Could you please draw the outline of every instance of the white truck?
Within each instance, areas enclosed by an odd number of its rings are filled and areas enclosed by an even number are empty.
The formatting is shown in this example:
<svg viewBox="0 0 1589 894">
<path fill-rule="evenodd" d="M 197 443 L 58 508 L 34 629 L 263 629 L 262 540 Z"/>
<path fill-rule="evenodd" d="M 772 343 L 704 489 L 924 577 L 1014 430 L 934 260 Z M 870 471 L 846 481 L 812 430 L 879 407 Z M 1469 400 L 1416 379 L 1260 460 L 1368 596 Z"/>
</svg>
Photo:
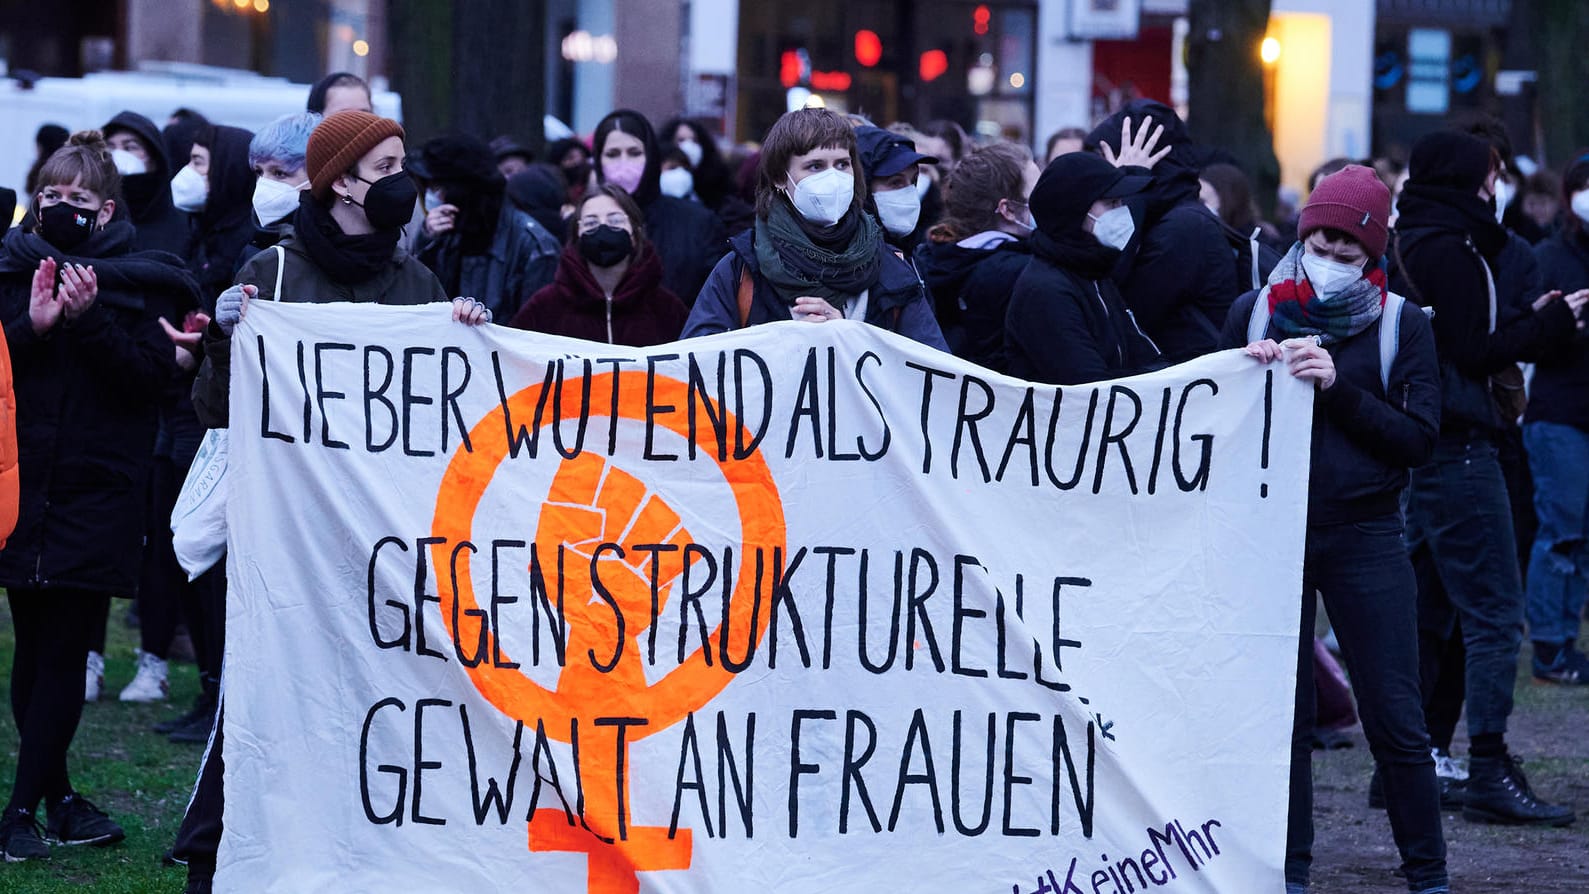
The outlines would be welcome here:
<svg viewBox="0 0 1589 894">
<path fill-rule="evenodd" d="M 284 114 L 304 109 L 310 86 L 245 71 L 182 63 L 144 62 L 137 71 L 95 73 L 79 78 L 43 78 L 26 85 L 14 78 L 0 79 L 0 121 L 6 123 L 0 145 L 0 185 L 23 191 L 27 172 L 37 155 L 33 138 L 40 125 L 53 122 L 73 131 L 99 127 L 124 109 L 139 112 L 163 127 L 174 110 L 185 107 L 199 112 L 213 122 L 255 130 Z M 401 98 L 377 83 L 372 95 L 376 113 L 401 119 Z M 27 203 L 27 197 L 19 195 L 19 205 Z"/>
</svg>

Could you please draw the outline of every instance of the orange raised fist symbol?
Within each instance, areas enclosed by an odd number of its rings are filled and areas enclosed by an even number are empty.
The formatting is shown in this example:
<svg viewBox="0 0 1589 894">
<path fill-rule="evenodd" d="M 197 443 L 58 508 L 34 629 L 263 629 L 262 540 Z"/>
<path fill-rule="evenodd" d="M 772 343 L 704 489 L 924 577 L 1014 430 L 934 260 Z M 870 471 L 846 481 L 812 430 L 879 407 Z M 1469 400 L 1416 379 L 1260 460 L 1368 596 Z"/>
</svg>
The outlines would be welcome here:
<svg viewBox="0 0 1589 894">
<path fill-rule="evenodd" d="M 568 743 L 572 726 L 591 731 L 595 718 L 641 718 L 645 724 L 625 727 L 628 742 L 665 730 L 715 699 L 735 676 L 709 657 L 726 631 L 721 627 L 675 668 L 654 682 L 646 680 L 647 632 L 684 567 L 684 546 L 692 541 L 677 512 L 639 478 L 597 454 L 583 453 L 561 461 L 539 514 L 535 542 L 543 570 L 557 574 L 559 548 L 563 549 L 563 614 L 567 624 L 566 661 L 552 690 L 521 672 L 485 661 L 467 669 L 472 683 L 503 714 L 531 726 L 542 720 L 549 735 Z M 666 827 L 628 827 L 624 811 L 628 799 L 618 782 L 627 759 L 625 750 L 596 748 L 580 753 L 584 815 L 576 825 L 562 809 L 537 810 L 528 828 L 531 851 L 584 853 L 588 855 L 587 889 L 590 894 L 630 894 L 639 890 L 638 872 L 686 869 L 691 865 L 692 836 L 687 828 L 670 840 Z M 459 450 L 452 458 L 438 494 L 432 533 L 453 545 L 471 539 L 474 517 L 491 483 L 511 482 L 503 409 L 490 412 L 470 431 L 474 452 Z M 741 557 L 785 547 L 786 527 L 778 492 L 763 458 L 758 454 L 715 464 L 729 487 L 742 534 L 734 552 Z M 724 617 L 734 636 L 761 640 L 770 614 L 756 611 L 755 580 L 741 560 Z M 647 375 L 631 372 L 592 377 L 586 395 L 618 392 L 618 416 L 645 424 Z M 538 406 L 556 406 L 577 414 L 584 382 L 564 381 L 560 401 L 542 401 L 543 384 L 524 389 L 509 400 L 514 419 L 534 417 Z M 440 612 L 443 622 L 480 607 L 467 572 L 454 579 L 439 575 Z M 683 407 L 691 400 L 685 383 L 670 379 L 651 378 L 652 402 Z M 691 436 L 683 413 L 656 416 L 654 421 L 687 439 Z M 716 444 L 709 426 L 694 435 L 704 457 L 716 458 Z M 593 567 L 612 604 L 596 596 Z M 624 636 L 619 641 L 614 605 L 624 618 Z M 658 579 L 657 606 L 652 605 L 652 574 Z M 636 549 L 660 543 L 675 549 Z M 544 434 L 557 420 L 543 423 Z"/>
</svg>

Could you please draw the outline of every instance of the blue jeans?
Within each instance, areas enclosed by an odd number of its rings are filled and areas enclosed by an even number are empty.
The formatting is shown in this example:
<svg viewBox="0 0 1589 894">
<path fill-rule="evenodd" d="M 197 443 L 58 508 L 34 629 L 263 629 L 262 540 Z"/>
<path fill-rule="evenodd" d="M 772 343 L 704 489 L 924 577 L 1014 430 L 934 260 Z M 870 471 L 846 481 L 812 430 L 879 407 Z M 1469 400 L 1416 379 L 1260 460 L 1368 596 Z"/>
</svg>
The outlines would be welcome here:
<svg viewBox="0 0 1589 894">
<path fill-rule="evenodd" d="M 1589 434 L 1572 426 L 1536 421 L 1525 426 L 1524 437 L 1536 486 L 1534 502 L 1540 525 L 1530 557 L 1527 590 L 1527 617 L 1531 640 L 1558 645 L 1569 644 L 1577 638 L 1581 614 L 1589 587 Z"/>
<path fill-rule="evenodd" d="M 1441 438 L 1432 462 L 1412 471 L 1408 502 L 1407 532 L 1410 550 L 1426 549 L 1436 575 L 1457 610 L 1466 651 L 1467 716 L 1469 735 L 1504 734 L 1512 708 L 1516 668 L 1522 636 L 1524 599 L 1507 492 L 1494 445 L 1481 438 L 1466 440 Z"/>
<path fill-rule="evenodd" d="M 1423 717 L 1419 680 L 1416 586 L 1398 514 L 1352 524 L 1308 526 L 1293 736 L 1285 875 L 1288 885 L 1307 885 L 1313 840 L 1311 760 L 1315 710 L 1312 640 L 1317 592 L 1321 594 L 1340 643 L 1366 737 L 1385 784 L 1389 820 L 1411 891 L 1423 891 L 1446 884 L 1447 876 L 1437 780 Z"/>
</svg>

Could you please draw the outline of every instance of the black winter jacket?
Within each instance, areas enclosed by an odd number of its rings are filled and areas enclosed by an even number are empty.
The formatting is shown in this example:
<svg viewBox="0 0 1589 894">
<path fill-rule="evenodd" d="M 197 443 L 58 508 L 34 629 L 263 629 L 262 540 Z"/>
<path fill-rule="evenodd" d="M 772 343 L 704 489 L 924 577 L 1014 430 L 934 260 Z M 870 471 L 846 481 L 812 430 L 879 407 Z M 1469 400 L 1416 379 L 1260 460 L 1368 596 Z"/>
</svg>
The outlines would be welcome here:
<svg viewBox="0 0 1589 894">
<path fill-rule="evenodd" d="M 1432 456 L 1440 426 L 1440 380 L 1434 337 L 1427 315 L 1409 300 L 1402 306 L 1397 354 L 1389 374 L 1389 396 L 1383 384 L 1379 345 L 1381 320 L 1357 335 L 1328 348 L 1336 366 L 1337 380 L 1329 390 L 1318 392 L 1313 417 L 1308 513 L 1310 524 L 1346 524 L 1398 513 L 1400 493 L 1408 485 L 1408 470 L 1425 464 Z M 1262 291 L 1252 291 L 1233 302 L 1221 339 L 1221 348 L 1238 348 L 1247 344 L 1247 329 L 1253 306 Z"/>
<path fill-rule="evenodd" d="M 1146 224 L 1146 231 L 1135 246 L 1128 246 L 1122 268 L 1117 273 L 1122 294 L 1144 331 L 1151 336 L 1170 362 L 1181 362 L 1213 351 L 1218 341 L 1220 325 L 1243 284 L 1236 278 L 1236 264 L 1221 221 L 1193 196 Z"/>
<path fill-rule="evenodd" d="M 255 178 L 247 160 L 252 133 L 236 127 L 214 126 L 201 131 L 199 142 L 207 145 L 212 155 L 208 171 L 209 191 L 205 209 L 194 215 L 192 235 L 187 254 L 190 270 L 198 281 L 207 308 L 212 308 L 216 297 L 230 285 L 245 247 L 254 236 L 256 227 L 252 203 Z"/>
<path fill-rule="evenodd" d="M 932 296 L 935 309 L 949 347 L 955 355 L 995 371 L 1007 372 L 1004 339 L 1005 317 L 1015 283 L 1032 258 L 1031 244 L 1021 239 L 1007 239 L 979 248 L 967 248 L 953 242 L 943 243 L 925 242 L 917 250 L 918 267 Z"/>
<path fill-rule="evenodd" d="M 497 321 L 506 322 L 514 317 L 534 293 L 553 282 L 562 248 L 561 242 L 532 217 L 512 202 L 503 200 L 489 250 L 485 254 L 446 258 L 441 255 L 462 251 L 457 231 L 432 240 L 422 233 L 415 243 L 414 256 L 439 276 L 444 269 L 455 267 L 458 274 L 457 295 L 476 298 L 488 307 Z"/>
<path fill-rule="evenodd" d="M 1393 236 L 1392 253 L 1397 263 L 1390 281 L 1391 288 L 1415 302 L 1434 309 L 1433 329 L 1441 371 L 1442 406 L 1441 433 L 1455 439 L 1495 435 L 1504 425 L 1491 394 L 1490 377 L 1519 361 L 1537 361 L 1571 338 L 1574 328 L 1572 314 L 1564 301 L 1554 301 L 1539 312 L 1521 310 L 1514 301 L 1503 301 L 1501 281 L 1497 278 L 1493 312 L 1485 259 L 1459 221 L 1433 207 L 1413 217 L 1406 208 Z M 1505 241 L 1495 249 L 1496 260 L 1503 256 Z"/>
<path fill-rule="evenodd" d="M 19 523 L 0 555 L 0 587 L 45 589 L 68 588 L 128 596 L 137 594 L 145 526 L 146 481 L 153 457 L 159 396 L 176 371 L 174 349 L 155 317 L 197 300 L 196 288 L 178 257 L 158 252 L 132 253 L 133 225 L 122 220 L 97 233 L 72 256 L 63 255 L 32 234 L 13 229 L 0 248 L 0 308 L 14 372 L 21 493 Z M 101 286 L 94 304 L 73 323 L 60 322 L 41 338 L 34 333 L 29 316 L 31 280 L 41 254 L 94 266 Z"/>
<path fill-rule="evenodd" d="M 1080 274 L 1060 267 L 1040 255 L 1033 257 L 1015 282 L 1004 324 L 1004 341 L 1008 374 L 1032 381 L 1061 385 L 1082 384 L 1133 375 L 1165 366 L 1155 345 L 1136 324 L 1112 279 L 1089 280 Z"/>
<path fill-rule="evenodd" d="M 727 233 L 722 220 L 713 211 L 698 203 L 666 196 L 658 196 L 643 206 L 646 224 L 646 237 L 656 249 L 663 266 L 663 286 L 678 296 L 688 305 L 692 305 L 715 266 L 728 250 Z"/>
<path fill-rule="evenodd" d="M 1589 434 L 1589 338 L 1581 334 L 1537 362 L 1533 379 L 1530 398 L 1525 419 L 1529 422 L 1546 422 L 1573 426 Z M 1543 288 L 1568 293 L 1589 287 L 1589 238 L 1581 228 L 1573 228 L 1550 237 L 1534 248 Z"/>
</svg>

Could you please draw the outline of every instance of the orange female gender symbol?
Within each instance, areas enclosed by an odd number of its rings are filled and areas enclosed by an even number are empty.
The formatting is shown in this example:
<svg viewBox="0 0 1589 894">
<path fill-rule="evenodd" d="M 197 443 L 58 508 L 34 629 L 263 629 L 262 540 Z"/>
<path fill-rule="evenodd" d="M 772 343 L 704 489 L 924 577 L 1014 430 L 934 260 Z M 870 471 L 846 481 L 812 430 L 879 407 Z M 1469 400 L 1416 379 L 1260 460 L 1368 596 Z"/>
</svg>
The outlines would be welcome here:
<svg viewBox="0 0 1589 894">
<path fill-rule="evenodd" d="M 643 717 L 648 725 L 630 728 L 634 740 L 670 727 L 716 698 L 735 676 L 708 656 L 730 629 L 756 643 L 765 635 L 771 612 L 757 612 L 756 580 L 741 563 L 723 625 L 677 667 L 654 683 L 647 682 L 640 640 L 651 614 L 650 554 L 631 547 L 665 542 L 680 549 L 656 554 L 658 581 L 669 583 L 683 570 L 682 547 L 691 541 L 677 514 L 637 478 L 597 455 L 585 453 L 561 463 L 541 510 L 535 542 L 544 567 L 554 568 L 559 546 L 571 560 L 563 569 L 568 624 L 567 661 L 551 691 L 519 671 L 483 662 L 467 670 L 473 684 L 500 712 L 531 725 L 544 720 L 548 734 L 567 743 L 572 720 L 602 717 Z M 676 841 L 662 841 L 653 829 L 620 829 L 615 821 L 625 799 L 616 784 L 618 755 L 610 748 L 583 758 L 588 829 L 614 843 L 603 849 L 594 838 L 569 828 L 562 810 L 540 811 L 530 827 L 533 850 L 582 850 L 590 854 L 590 892 L 631 892 L 639 889 L 635 871 L 689 866 L 688 830 Z M 460 449 L 451 461 L 438 492 L 433 534 L 452 546 L 469 539 L 480 502 L 508 454 L 503 409 L 488 413 L 471 432 L 472 453 Z M 785 546 L 786 527 L 778 491 L 763 457 L 758 452 L 745 459 L 716 463 L 733 496 L 742 531 L 737 556 L 746 557 Z M 651 403 L 686 407 L 691 397 L 684 382 L 632 372 L 593 377 L 587 394 L 617 387 L 619 417 L 644 422 L 647 415 L 646 389 L 652 388 Z M 586 383 L 577 379 L 563 383 L 561 401 L 544 400 L 542 384 L 519 391 L 508 401 L 515 418 L 531 418 L 539 407 L 578 408 Z M 610 607 L 592 605 L 591 569 L 593 564 L 627 621 L 623 654 L 607 674 L 595 669 L 586 652 L 610 658 L 617 628 Z M 439 574 L 440 615 L 445 623 L 479 606 L 465 565 L 455 581 Z M 683 413 L 657 415 L 654 420 L 686 439 L 692 437 Z M 702 453 L 715 458 L 713 432 L 708 428 L 694 434 Z M 593 553 L 602 542 L 622 545 L 622 558 L 611 549 L 592 564 Z M 737 423 L 721 408 L 731 431 Z"/>
</svg>

